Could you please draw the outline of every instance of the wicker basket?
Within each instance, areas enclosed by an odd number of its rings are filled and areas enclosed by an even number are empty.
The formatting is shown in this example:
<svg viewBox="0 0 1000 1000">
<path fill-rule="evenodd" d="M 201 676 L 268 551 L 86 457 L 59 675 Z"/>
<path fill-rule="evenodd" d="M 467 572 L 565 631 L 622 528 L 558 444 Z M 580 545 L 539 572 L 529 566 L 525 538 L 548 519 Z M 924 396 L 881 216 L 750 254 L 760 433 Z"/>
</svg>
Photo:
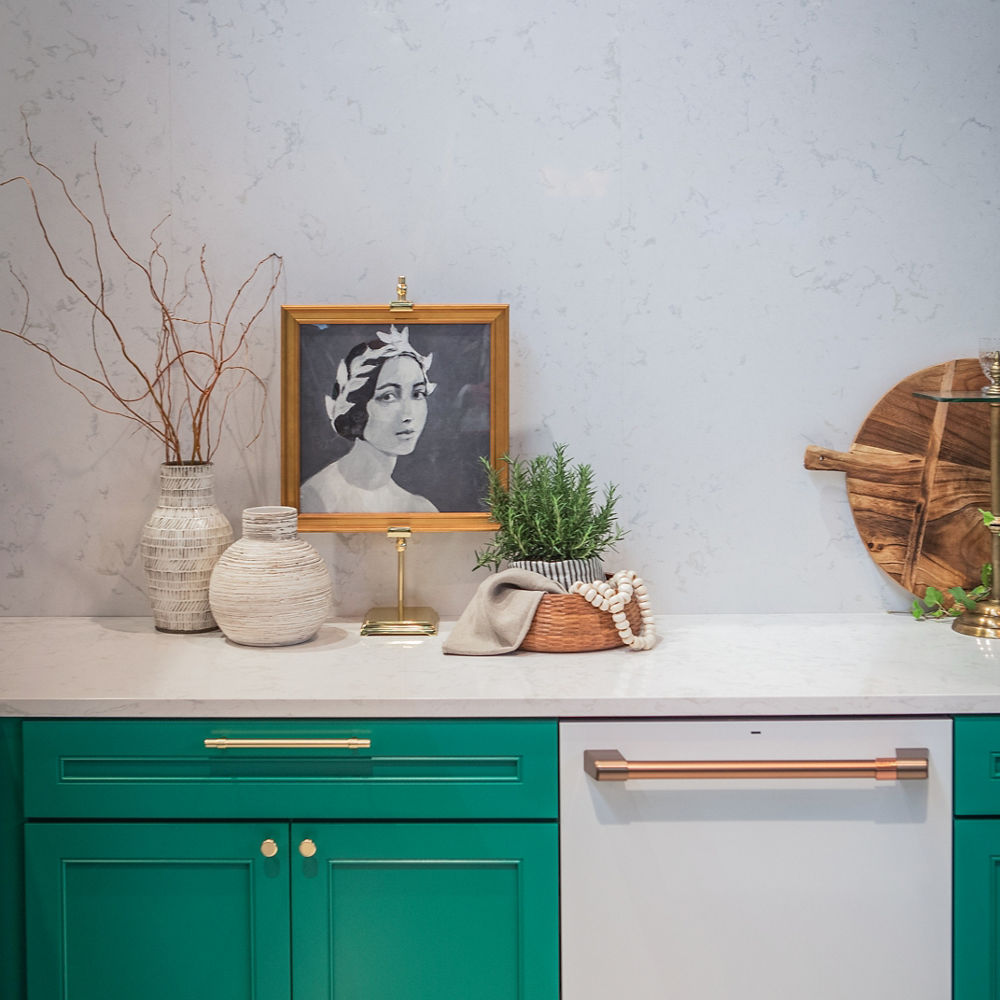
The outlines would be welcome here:
<svg viewBox="0 0 1000 1000">
<path fill-rule="evenodd" d="M 549 652 L 577 652 L 609 649 L 623 644 L 610 614 L 594 607 L 580 594 L 544 594 L 528 631 L 520 648 L 528 651 Z M 641 623 L 641 615 L 636 601 L 632 600 L 625 607 L 625 612 L 634 633 L 638 633 Z"/>
</svg>

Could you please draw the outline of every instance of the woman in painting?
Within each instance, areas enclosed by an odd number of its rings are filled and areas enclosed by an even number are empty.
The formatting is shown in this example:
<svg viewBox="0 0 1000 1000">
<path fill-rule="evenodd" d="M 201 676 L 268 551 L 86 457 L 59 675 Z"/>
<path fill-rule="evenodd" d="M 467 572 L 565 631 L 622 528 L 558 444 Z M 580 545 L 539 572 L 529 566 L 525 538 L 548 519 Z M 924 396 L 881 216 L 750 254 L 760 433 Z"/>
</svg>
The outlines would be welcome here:
<svg viewBox="0 0 1000 1000">
<path fill-rule="evenodd" d="M 401 488 L 392 477 L 398 456 L 413 453 L 427 418 L 427 398 L 436 386 L 426 377 L 433 355 L 421 356 L 409 343 L 407 326 L 400 331 L 391 325 L 389 332 L 377 331 L 377 340 L 356 345 L 339 364 L 332 394 L 325 397 L 326 410 L 335 433 L 353 443 L 349 452 L 306 480 L 300 490 L 300 511 L 305 512 L 434 512 L 438 510 L 428 499 Z"/>
</svg>

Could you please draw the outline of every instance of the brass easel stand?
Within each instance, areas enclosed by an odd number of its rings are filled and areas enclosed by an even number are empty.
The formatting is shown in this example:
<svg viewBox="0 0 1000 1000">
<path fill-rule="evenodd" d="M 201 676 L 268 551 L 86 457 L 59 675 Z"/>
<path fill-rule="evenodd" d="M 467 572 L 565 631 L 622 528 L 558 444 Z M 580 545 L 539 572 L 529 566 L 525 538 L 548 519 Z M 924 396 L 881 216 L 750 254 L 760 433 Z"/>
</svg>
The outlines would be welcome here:
<svg viewBox="0 0 1000 1000">
<path fill-rule="evenodd" d="M 395 607 L 376 607 L 369 610 L 362 625 L 361 635 L 437 635 L 439 617 L 435 611 L 428 607 L 404 607 L 404 584 L 405 552 L 407 540 L 411 535 L 411 529 L 407 527 L 389 527 L 387 534 L 391 540 L 395 540 L 397 553 L 397 602 Z"/>
</svg>

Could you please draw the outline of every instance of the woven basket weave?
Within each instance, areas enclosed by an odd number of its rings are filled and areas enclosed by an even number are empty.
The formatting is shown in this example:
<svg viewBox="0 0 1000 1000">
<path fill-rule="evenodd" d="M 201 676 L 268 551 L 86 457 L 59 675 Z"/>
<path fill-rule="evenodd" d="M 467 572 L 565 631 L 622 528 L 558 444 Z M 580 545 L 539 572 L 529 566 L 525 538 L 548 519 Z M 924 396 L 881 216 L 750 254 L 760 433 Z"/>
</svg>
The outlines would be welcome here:
<svg viewBox="0 0 1000 1000">
<path fill-rule="evenodd" d="M 543 594 L 532 623 L 520 647 L 527 651 L 550 652 L 579 652 L 609 649 L 623 644 L 610 614 L 594 607 L 580 594 Z M 642 619 L 637 603 L 634 599 L 625 606 L 625 613 L 634 633 L 638 633 Z"/>
</svg>

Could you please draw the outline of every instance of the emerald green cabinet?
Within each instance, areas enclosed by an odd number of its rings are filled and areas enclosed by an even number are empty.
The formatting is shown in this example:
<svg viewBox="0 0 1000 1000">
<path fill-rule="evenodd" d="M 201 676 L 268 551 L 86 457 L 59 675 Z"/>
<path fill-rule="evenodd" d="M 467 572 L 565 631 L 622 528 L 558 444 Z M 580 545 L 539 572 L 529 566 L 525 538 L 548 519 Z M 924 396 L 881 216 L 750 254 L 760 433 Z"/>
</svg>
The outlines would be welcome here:
<svg viewBox="0 0 1000 1000">
<path fill-rule="evenodd" d="M 998 1000 L 1000 996 L 1000 970 L 997 959 L 1000 954 L 1000 819 L 957 819 L 955 823 L 954 847 L 955 857 L 954 882 L 954 1000 Z"/>
<path fill-rule="evenodd" d="M 955 722 L 954 923 L 954 1000 L 1000 1000 L 1000 718 L 994 716 L 958 717 Z"/>
<path fill-rule="evenodd" d="M 557 839 L 555 824 L 379 824 L 305 825 L 293 827 L 293 846 L 304 833 L 318 850 L 313 859 L 296 858 L 292 865 L 293 978 L 295 1000 L 366 997 L 372 1000 L 403 1000 L 557 998 L 559 994 L 557 967 L 558 910 Z"/>
<path fill-rule="evenodd" d="M 21 735 L 21 724 L 19 719 L 0 718 L 0 997 L 4 1000 L 22 1000 L 24 993 L 24 961 L 25 941 L 23 911 L 24 886 L 23 875 L 23 841 L 22 836 L 23 814 Z"/>
<path fill-rule="evenodd" d="M 289 997 L 289 900 L 287 866 L 287 830 L 277 831 L 276 825 L 219 823 L 139 823 L 131 824 L 29 823 L 26 830 L 27 937 L 28 995 L 32 1000 L 130 998 L 149 1000 L 200 996 L 220 1000 Z M 286 865 L 261 857 L 258 846 L 266 837 L 280 837 Z"/>
<path fill-rule="evenodd" d="M 557 1000 L 558 983 L 558 858 L 555 724 L 544 722 L 433 723 L 335 725 L 330 728 L 368 730 L 371 748 L 329 751 L 295 742 L 315 739 L 320 723 L 24 723 L 27 1000 L 156 1000 L 189 996 L 228 1000 L 434 1000 L 475 997 L 479 1000 Z M 240 739 L 277 739 L 281 745 L 221 751 L 204 746 L 222 727 Z"/>
</svg>

